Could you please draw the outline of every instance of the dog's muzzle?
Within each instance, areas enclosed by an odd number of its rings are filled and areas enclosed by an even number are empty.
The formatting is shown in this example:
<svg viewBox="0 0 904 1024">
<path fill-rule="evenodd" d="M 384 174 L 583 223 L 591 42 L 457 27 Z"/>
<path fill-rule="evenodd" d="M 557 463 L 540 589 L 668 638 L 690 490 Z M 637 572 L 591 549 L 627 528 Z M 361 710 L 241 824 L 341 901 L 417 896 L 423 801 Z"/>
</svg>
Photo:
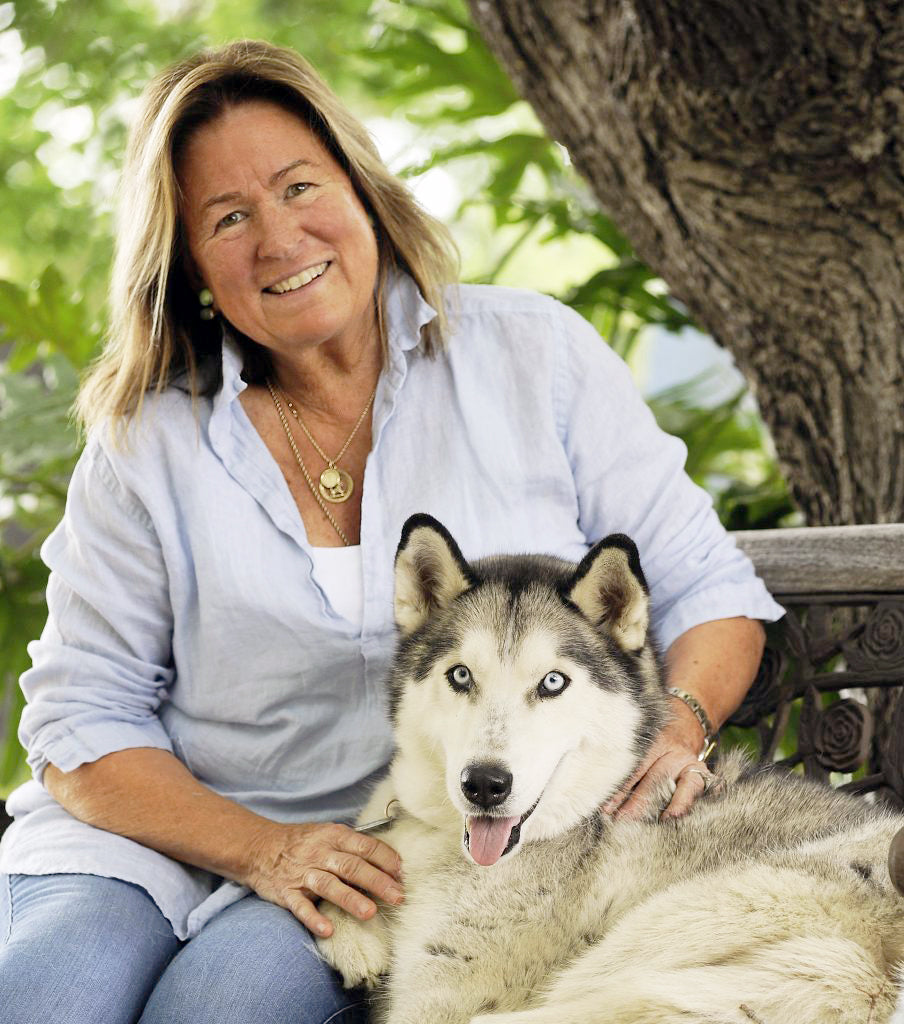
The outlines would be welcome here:
<svg viewBox="0 0 904 1024">
<path fill-rule="evenodd" d="M 464 836 L 464 845 L 474 861 L 481 866 L 488 866 L 495 863 L 503 856 L 511 851 L 520 842 L 521 828 L 533 812 L 539 802 L 539 798 L 521 817 L 481 816 L 469 816 L 466 821 Z"/>
</svg>

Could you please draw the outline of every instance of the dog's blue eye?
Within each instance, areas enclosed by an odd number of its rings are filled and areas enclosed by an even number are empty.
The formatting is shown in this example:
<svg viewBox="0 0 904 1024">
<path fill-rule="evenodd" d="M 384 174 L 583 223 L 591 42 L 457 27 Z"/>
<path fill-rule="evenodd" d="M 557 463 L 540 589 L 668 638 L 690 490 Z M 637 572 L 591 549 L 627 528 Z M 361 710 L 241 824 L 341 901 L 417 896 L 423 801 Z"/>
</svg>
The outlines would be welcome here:
<svg viewBox="0 0 904 1024">
<path fill-rule="evenodd" d="M 557 696 L 566 689 L 571 680 L 561 672 L 553 671 L 546 674 L 538 686 L 538 693 L 540 697 L 548 697 Z"/>
<path fill-rule="evenodd" d="M 472 677 L 469 669 L 465 666 L 460 664 L 455 666 L 446 673 L 447 680 L 454 689 L 460 692 L 466 692 L 471 688 L 472 682 Z"/>
</svg>

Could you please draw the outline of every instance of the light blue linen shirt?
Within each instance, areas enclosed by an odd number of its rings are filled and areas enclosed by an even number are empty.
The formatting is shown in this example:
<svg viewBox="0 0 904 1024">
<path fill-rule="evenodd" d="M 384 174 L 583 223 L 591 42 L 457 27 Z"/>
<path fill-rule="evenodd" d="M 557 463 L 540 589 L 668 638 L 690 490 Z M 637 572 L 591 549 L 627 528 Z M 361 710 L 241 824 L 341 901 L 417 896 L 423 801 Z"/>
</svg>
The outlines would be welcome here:
<svg viewBox="0 0 904 1024">
<path fill-rule="evenodd" d="M 282 822 L 352 819 L 392 752 L 384 686 L 393 647 L 392 564 L 403 522 L 414 512 L 430 512 L 448 527 L 468 559 L 498 552 L 543 552 L 578 561 L 594 541 L 612 532 L 628 533 L 637 543 L 652 596 L 653 621 L 663 647 L 696 623 L 739 614 L 772 621 L 782 613 L 716 519 L 709 497 L 684 475 L 685 446 L 659 430 L 622 363 L 578 314 L 546 297 L 516 290 L 462 286 L 448 349 L 434 359 L 424 355 L 419 329 L 435 315 L 408 276 L 396 277 L 386 297 L 389 352 L 373 406 L 372 446 L 363 480 L 361 526 L 363 619 L 354 625 L 336 612 L 315 578 L 305 529 L 281 472 L 242 408 L 241 355 L 229 340 L 223 346 L 223 385 L 217 395 L 196 405 L 177 387 L 149 399 L 124 451 L 113 446 L 105 429 L 93 432 L 72 478 L 64 518 L 41 551 L 50 569 L 47 628 L 29 648 L 34 666 L 20 680 L 28 701 L 19 730 L 35 778 L 12 794 L 7 806 L 15 820 L 0 845 L 0 872 L 81 872 L 120 878 L 145 887 L 182 939 L 194 935 L 215 912 L 244 893 L 242 888 L 71 818 L 39 784 L 47 762 L 66 772 L 116 750 L 137 746 L 169 749 L 209 788 Z"/>
</svg>

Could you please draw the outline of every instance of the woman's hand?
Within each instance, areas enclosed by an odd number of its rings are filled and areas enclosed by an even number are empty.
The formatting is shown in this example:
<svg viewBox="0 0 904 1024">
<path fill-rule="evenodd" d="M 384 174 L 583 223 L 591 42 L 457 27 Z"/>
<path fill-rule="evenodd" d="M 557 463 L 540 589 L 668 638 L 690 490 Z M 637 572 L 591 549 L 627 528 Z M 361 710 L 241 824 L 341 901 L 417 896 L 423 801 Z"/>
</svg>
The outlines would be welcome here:
<svg viewBox="0 0 904 1024">
<path fill-rule="evenodd" d="M 705 622 L 690 628 L 673 641 L 665 656 L 668 684 L 694 694 L 706 709 L 711 722 L 718 728 L 740 704 L 754 677 L 762 655 L 765 636 L 761 623 L 741 616 Z M 653 802 L 661 799 L 662 787 L 666 780 L 675 785 L 674 793 L 660 816 L 666 819 L 679 817 L 687 813 L 695 802 L 712 784 L 714 777 L 698 757 L 703 746 L 704 732 L 695 715 L 683 701 L 672 696 L 669 701 L 672 717 L 656 739 L 645 758 L 620 792 L 603 805 L 604 812 L 618 817 L 637 818 L 647 815 Z"/>
<path fill-rule="evenodd" d="M 373 836 L 359 833 L 345 825 L 322 823 L 291 825 L 268 822 L 253 850 L 253 865 L 245 882 L 262 898 L 288 909 L 313 933 L 323 936 L 331 935 L 333 925 L 316 909 L 316 901 L 323 898 L 363 921 L 371 917 L 377 912 L 377 905 L 363 893 L 368 893 L 388 903 L 397 904 L 402 901 L 400 857 L 390 846 Z"/>
<path fill-rule="evenodd" d="M 662 819 L 681 817 L 690 810 L 695 800 L 707 790 L 713 777 L 704 763 L 698 760 L 703 740 L 703 731 L 697 719 L 682 701 L 671 697 L 674 716 L 662 730 L 638 768 L 619 793 L 604 805 L 603 811 L 618 818 L 636 819 L 647 815 L 654 800 L 658 801 L 665 780 L 672 782 L 675 788 L 670 801 L 661 814 Z"/>
<path fill-rule="evenodd" d="M 333 930 L 327 919 L 316 911 L 315 900 L 325 899 L 363 920 L 375 915 L 377 907 L 359 889 L 390 903 L 401 903 L 400 858 L 392 848 L 375 837 L 338 824 L 282 824 L 269 820 L 222 796 L 200 783 L 170 751 L 154 748 L 131 748 L 114 752 L 65 773 L 50 763 L 45 770 L 44 784 L 53 797 L 75 817 L 94 826 L 127 837 L 165 855 L 251 887 L 261 897 L 286 908 L 315 933 L 326 936 Z"/>
</svg>

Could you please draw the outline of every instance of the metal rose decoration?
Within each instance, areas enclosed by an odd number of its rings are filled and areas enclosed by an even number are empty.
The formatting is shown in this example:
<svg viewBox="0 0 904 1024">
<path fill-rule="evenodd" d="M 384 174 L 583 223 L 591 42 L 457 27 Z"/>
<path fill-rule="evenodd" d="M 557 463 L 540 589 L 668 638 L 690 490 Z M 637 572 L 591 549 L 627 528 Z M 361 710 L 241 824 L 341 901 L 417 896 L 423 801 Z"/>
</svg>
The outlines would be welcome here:
<svg viewBox="0 0 904 1024">
<path fill-rule="evenodd" d="M 820 712 L 816 720 L 813 738 L 813 751 L 819 763 L 825 770 L 846 773 L 853 772 L 866 760 L 873 731 L 872 715 L 868 707 L 853 700 L 842 699 Z"/>
<path fill-rule="evenodd" d="M 876 605 L 856 638 L 843 646 L 846 663 L 853 671 L 884 671 L 904 673 L 904 604 L 886 601 Z"/>
</svg>

